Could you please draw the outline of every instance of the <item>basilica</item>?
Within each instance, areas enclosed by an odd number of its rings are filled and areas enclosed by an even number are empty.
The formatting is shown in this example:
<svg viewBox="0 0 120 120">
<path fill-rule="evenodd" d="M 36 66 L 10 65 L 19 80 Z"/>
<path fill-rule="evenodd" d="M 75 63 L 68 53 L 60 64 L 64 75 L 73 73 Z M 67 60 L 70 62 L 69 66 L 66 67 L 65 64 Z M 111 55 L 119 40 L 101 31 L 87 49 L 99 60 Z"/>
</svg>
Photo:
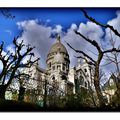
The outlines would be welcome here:
<svg viewBox="0 0 120 120">
<path fill-rule="evenodd" d="M 65 96 L 67 94 L 72 94 L 79 93 L 82 87 L 86 89 L 94 89 L 92 77 L 93 71 L 92 66 L 88 64 L 88 59 L 80 60 L 79 58 L 77 64 L 72 68 L 70 68 L 70 61 L 68 52 L 64 45 L 62 43 L 60 39 L 60 36 L 58 36 L 55 43 L 52 45 L 47 55 L 46 63 L 47 65 L 47 69 L 42 69 L 37 63 L 30 68 L 25 70 L 25 72 L 30 74 L 31 78 L 27 83 L 26 85 L 24 82 L 26 89 L 38 89 L 44 93 L 46 88 L 47 90 L 47 95 Z"/>
<path fill-rule="evenodd" d="M 83 88 L 87 90 L 92 89 L 93 91 L 94 87 L 93 80 L 93 75 L 94 71 L 93 70 L 93 66 L 89 64 L 88 65 L 89 61 L 86 57 L 86 59 L 78 59 L 78 61 L 74 67 L 72 68 L 70 68 L 70 61 L 68 52 L 64 45 L 63 45 L 61 41 L 60 37 L 59 35 L 56 39 L 55 43 L 52 45 L 47 55 L 46 63 L 47 65 L 47 69 L 42 69 L 38 63 L 36 63 L 30 68 L 25 68 L 23 71 L 31 76 L 29 77 L 31 78 L 24 77 L 22 82 L 21 84 L 25 89 L 26 96 L 24 96 L 24 100 L 33 102 L 38 100 L 43 100 L 43 98 L 45 94 L 48 96 L 62 96 L 69 95 L 73 94 L 80 93 L 82 87 Z M 33 99 L 30 98 L 37 98 L 32 101 Z"/>
</svg>

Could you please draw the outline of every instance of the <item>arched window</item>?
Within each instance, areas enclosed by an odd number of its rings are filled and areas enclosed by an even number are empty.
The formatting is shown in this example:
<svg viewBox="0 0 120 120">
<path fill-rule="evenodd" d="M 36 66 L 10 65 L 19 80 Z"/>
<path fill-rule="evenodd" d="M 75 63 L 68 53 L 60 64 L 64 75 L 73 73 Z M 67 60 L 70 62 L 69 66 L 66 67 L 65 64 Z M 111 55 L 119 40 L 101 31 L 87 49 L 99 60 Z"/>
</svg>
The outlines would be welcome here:
<svg viewBox="0 0 120 120">
<path fill-rule="evenodd" d="M 63 66 L 63 71 L 65 71 L 65 66 Z"/>
<path fill-rule="evenodd" d="M 49 64 L 49 67 L 51 67 L 51 61 Z"/>
<path fill-rule="evenodd" d="M 83 85 L 84 83 L 84 79 L 81 75 L 79 78 L 79 85 Z"/>
<path fill-rule="evenodd" d="M 85 82 L 85 87 L 87 87 L 87 82 Z"/>
<path fill-rule="evenodd" d="M 67 80 L 66 76 L 64 75 L 62 75 L 61 79 L 62 77 L 62 80 Z"/>
<path fill-rule="evenodd" d="M 55 70 L 55 66 L 52 66 L 52 70 Z"/>
<path fill-rule="evenodd" d="M 55 80 L 55 76 L 54 77 L 53 75 L 52 80 Z"/>
<path fill-rule="evenodd" d="M 80 88 L 83 84 L 84 86 L 84 80 L 83 76 L 80 76 L 79 78 L 75 80 L 75 87 L 76 93 L 79 93 L 80 92 Z"/>
<path fill-rule="evenodd" d="M 61 66 L 62 65 L 57 65 L 57 69 L 60 70 Z"/>
<path fill-rule="evenodd" d="M 53 88 L 49 88 L 49 95 L 51 96 L 55 95 L 55 92 Z"/>
<path fill-rule="evenodd" d="M 87 69 L 85 67 L 84 71 L 87 72 Z"/>
</svg>

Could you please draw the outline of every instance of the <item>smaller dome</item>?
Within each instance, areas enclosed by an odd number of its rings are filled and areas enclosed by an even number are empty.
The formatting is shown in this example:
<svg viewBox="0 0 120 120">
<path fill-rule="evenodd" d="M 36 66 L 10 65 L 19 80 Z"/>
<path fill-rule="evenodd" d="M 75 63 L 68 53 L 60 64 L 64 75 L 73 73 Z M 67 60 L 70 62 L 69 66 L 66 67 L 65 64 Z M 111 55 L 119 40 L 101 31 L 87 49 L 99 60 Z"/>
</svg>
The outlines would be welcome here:
<svg viewBox="0 0 120 120">
<path fill-rule="evenodd" d="M 54 61 L 56 62 L 63 63 L 64 61 L 64 56 L 62 54 L 61 55 L 59 51 L 54 57 Z"/>
</svg>

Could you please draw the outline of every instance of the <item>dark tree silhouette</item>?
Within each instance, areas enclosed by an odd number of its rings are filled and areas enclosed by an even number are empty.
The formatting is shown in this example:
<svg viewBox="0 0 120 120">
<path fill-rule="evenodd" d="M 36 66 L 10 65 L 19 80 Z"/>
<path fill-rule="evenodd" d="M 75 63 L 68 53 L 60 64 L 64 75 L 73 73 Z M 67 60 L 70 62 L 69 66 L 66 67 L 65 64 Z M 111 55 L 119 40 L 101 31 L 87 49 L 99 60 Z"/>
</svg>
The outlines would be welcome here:
<svg viewBox="0 0 120 120">
<path fill-rule="evenodd" d="M 1 9 L 1 13 L 5 18 L 10 19 L 14 19 L 15 17 L 11 12 L 9 9 Z"/>
<path fill-rule="evenodd" d="M 21 68 L 28 68 L 32 66 L 35 62 L 39 60 L 39 58 L 34 60 L 32 60 L 34 56 L 34 53 L 31 51 L 35 48 L 29 45 L 25 45 L 23 42 L 23 40 L 19 43 L 17 42 L 17 38 L 14 38 L 13 42 L 14 46 L 14 53 L 10 53 L 10 51 L 6 51 L 8 52 L 5 54 L 3 54 L 4 48 L 4 43 L 3 41 L 1 45 L 0 46 L 0 61 L 2 62 L 3 66 L 3 68 L 0 74 L 0 79 L 1 83 L 0 88 L 0 98 L 5 99 L 5 92 L 8 87 L 14 79 L 20 78 L 21 76 L 25 75 L 25 73 L 19 72 L 18 71 L 18 70 L 21 71 Z M 25 63 L 21 62 L 27 57 L 30 59 Z M 24 52 L 22 52 L 23 50 L 24 48 Z M 7 83 L 6 81 L 7 79 Z"/>
<path fill-rule="evenodd" d="M 98 98 L 99 102 L 99 106 L 101 107 L 105 106 L 105 102 L 101 92 L 100 83 L 100 78 L 99 80 L 100 76 L 99 77 L 100 73 L 100 64 L 103 58 L 106 53 L 119 52 L 120 52 L 120 49 L 118 49 L 114 47 L 110 49 L 106 50 L 102 50 L 102 49 L 99 44 L 96 40 L 92 40 L 87 37 L 81 33 L 77 31 L 74 32 L 79 36 L 83 38 L 83 40 L 87 41 L 89 43 L 97 49 L 98 53 L 97 60 L 93 60 L 95 59 L 93 58 L 83 51 L 78 50 L 72 47 L 73 46 L 68 43 L 66 44 L 76 52 L 81 54 L 85 57 L 87 57 L 90 61 L 91 59 L 91 62 L 95 67 L 94 80 L 94 84 L 95 88 Z M 102 27 L 108 28 L 114 32 L 115 34 L 116 35 L 120 37 L 120 35 L 117 30 L 114 29 L 113 26 L 107 25 L 102 25 L 102 24 L 98 22 L 94 19 L 93 18 L 88 16 L 87 12 L 82 9 L 81 9 L 85 16 L 87 18 L 94 23 L 101 26 Z"/>
</svg>

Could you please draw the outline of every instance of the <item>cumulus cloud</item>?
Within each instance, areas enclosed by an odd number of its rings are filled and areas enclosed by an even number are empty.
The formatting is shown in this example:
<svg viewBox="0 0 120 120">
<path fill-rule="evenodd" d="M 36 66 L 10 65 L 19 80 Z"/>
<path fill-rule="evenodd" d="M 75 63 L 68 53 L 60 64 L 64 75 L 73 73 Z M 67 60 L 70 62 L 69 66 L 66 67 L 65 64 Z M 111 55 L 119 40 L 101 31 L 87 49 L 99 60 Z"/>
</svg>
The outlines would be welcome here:
<svg viewBox="0 0 120 120">
<path fill-rule="evenodd" d="M 93 58 L 96 59 L 97 56 L 96 55 L 98 54 L 96 48 L 91 45 L 91 44 L 87 42 L 82 38 L 78 35 L 76 35 L 74 31 L 77 30 L 77 31 L 82 33 L 85 36 L 93 40 L 96 40 L 99 44 L 100 45 L 102 44 L 106 49 L 111 48 L 109 41 L 111 39 L 111 35 L 112 34 L 112 38 L 116 41 L 116 46 L 120 45 L 120 38 L 114 35 L 115 34 L 111 32 L 112 33 L 110 34 L 110 30 L 108 29 L 104 30 L 106 31 L 104 32 L 101 27 L 91 22 L 81 23 L 80 22 L 79 26 L 74 23 L 73 22 L 69 28 L 68 28 L 66 32 L 64 31 L 63 30 L 63 26 L 62 26 L 59 24 L 54 27 L 50 26 L 47 24 L 44 25 L 40 23 L 41 22 L 37 19 L 33 20 L 26 20 L 18 22 L 17 23 L 18 29 L 22 30 L 22 34 L 21 35 L 18 39 L 18 41 L 24 40 L 24 43 L 27 44 L 31 44 L 31 45 L 36 47 L 34 50 L 36 57 L 40 57 L 40 67 L 41 67 L 45 68 L 46 64 L 46 58 L 50 48 L 55 42 L 55 38 L 53 38 L 52 39 L 51 34 L 60 34 L 61 38 L 61 42 L 64 44 L 67 49 L 70 56 L 70 60 L 71 64 L 70 64 L 73 68 L 77 62 L 76 57 L 75 59 L 74 55 L 78 55 L 71 49 L 66 45 L 65 41 L 66 41 L 72 45 L 75 48 L 79 50 L 82 50 Z M 112 26 L 120 32 L 120 26 L 119 28 L 120 18 L 120 11 L 116 11 L 117 17 L 113 19 L 108 21 L 108 24 L 112 25 Z M 109 66 L 107 66 L 104 68 L 107 74 L 111 69 L 113 70 L 114 65 L 112 64 Z M 12 52 L 13 52 L 14 49 L 12 45 L 10 45 L 6 49 Z M 51 21 L 49 19 L 45 21 L 48 23 Z M 29 58 L 26 58 L 22 61 L 24 62 Z M 103 60 L 102 64 L 106 62 L 106 61 Z M 1 62 L 0 65 L 1 67 Z M 104 36 L 105 34 L 105 38 Z"/>
<path fill-rule="evenodd" d="M 104 34 L 104 33 L 101 27 L 91 22 L 87 22 L 86 24 L 82 23 L 79 25 L 79 27 L 78 32 L 82 33 L 82 34 L 92 40 L 98 41 L 96 42 L 101 46 L 103 40 L 102 39 L 102 38 Z M 96 59 L 96 55 L 98 54 L 97 49 L 89 43 L 87 41 L 85 51 L 87 53 L 92 57 Z M 85 42 L 85 40 L 81 38 L 83 42 L 84 40 Z M 96 54 L 93 54 L 94 53 Z"/>
<path fill-rule="evenodd" d="M 103 34 L 104 36 L 104 33 L 101 27 L 91 22 L 87 22 L 86 24 L 82 23 L 81 22 L 78 28 L 76 24 L 72 24 L 70 28 L 71 29 L 68 29 L 67 33 L 64 35 L 62 39 L 63 39 L 63 42 L 68 50 L 68 51 L 70 55 L 71 66 L 74 66 L 77 62 L 76 57 L 75 59 L 74 55 L 79 56 L 78 54 L 77 54 L 67 46 L 64 42 L 65 41 L 66 41 L 72 45 L 75 49 L 81 50 L 88 54 L 89 55 L 93 58 L 96 59 L 97 52 L 96 48 L 91 45 L 91 44 L 86 41 L 81 37 L 80 36 L 75 34 L 74 30 L 78 30 L 77 31 L 82 33 L 85 36 L 91 39 L 91 40 L 95 40 L 101 45 Z M 94 53 L 96 54 L 93 54 Z"/>
<path fill-rule="evenodd" d="M 114 42 L 115 40 L 115 47 L 118 47 L 120 44 L 120 38 L 117 36 L 111 31 L 109 30 L 111 29 L 106 29 L 106 34 L 105 39 L 107 43 L 106 45 L 108 49 L 109 48 L 111 47 L 110 41 L 112 38 Z M 117 17 L 112 19 L 113 20 L 109 20 L 107 24 L 112 25 L 114 28 L 115 29 L 120 33 L 120 26 L 119 28 L 120 24 L 120 11 L 117 11 L 116 13 Z"/>
<path fill-rule="evenodd" d="M 11 53 L 15 54 L 15 51 L 14 46 L 15 45 L 11 44 L 7 46 L 6 49 L 8 51 Z"/>
<path fill-rule="evenodd" d="M 51 46 L 54 41 L 54 40 L 50 38 L 52 29 L 51 27 L 45 26 L 38 23 L 38 20 L 27 20 L 25 21 L 19 22 L 17 23 L 18 27 L 18 28 L 23 30 L 23 32 L 21 36 L 18 40 L 19 41 L 24 40 L 25 44 L 32 44 L 30 45 L 37 47 L 34 50 L 36 56 L 39 57 L 40 57 L 41 64 L 42 68 L 45 64 L 46 53 L 47 53 Z"/>
<path fill-rule="evenodd" d="M 62 26 L 60 25 L 56 25 L 54 29 L 51 31 L 54 33 L 58 33 L 59 34 L 63 32 L 62 30 Z"/>
<path fill-rule="evenodd" d="M 73 56 L 77 54 L 76 53 L 66 45 L 65 41 L 66 41 L 71 44 L 71 45 L 77 49 L 85 51 L 86 53 L 95 59 L 96 59 L 97 52 L 96 48 L 91 45 L 91 44 L 87 42 L 82 38 L 78 35 L 75 34 L 74 30 L 76 30 L 80 32 L 87 37 L 93 40 L 96 40 L 99 44 L 100 45 L 106 43 L 107 39 L 105 42 L 103 39 L 104 35 L 104 32 L 101 27 L 91 22 L 84 23 L 80 23 L 78 27 L 74 22 L 67 31 L 68 32 L 64 32 L 61 25 L 56 25 L 55 28 L 49 27 L 51 26 L 46 26 L 39 23 L 38 20 L 25 20 L 27 21 L 17 22 L 18 28 L 23 30 L 21 37 L 18 39 L 19 41 L 24 40 L 25 44 L 31 44 L 31 45 L 36 47 L 34 51 L 36 55 L 36 56 L 41 58 L 40 66 L 43 67 L 45 67 L 46 63 L 46 57 L 49 50 L 53 43 L 55 43 L 55 38 L 51 38 L 51 34 L 54 32 L 56 33 L 60 33 L 62 42 L 65 46 L 67 49 L 70 56 L 71 66 L 74 66 L 77 62 L 75 57 Z M 105 37 L 106 39 L 108 38 L 108 34 L 106 29 L 106 35 Z M 116 18 L 114 19 L 108 22 L 111 23 L 111 24 L 113 23 L 111 21 L 117 20 L 116 19 Z M 117 18 L 119 21 L 119 17 L 117 17 Z M 105 62 L 103 59 L 103 63 Z M 114 23 L 116 23 L 117 22 L 113 22 Z M 93 54 L 94 53 L 96 54 Z"/>
<path fill-rule="evenodd" d="M 101 42 L 101 39 L 103 35 L 103 31 L 102 31 L 101 27 L 98 26 L 90 22 L 85 23 L 87 24 L 81 23 L 78 27 L 75 23 L 71 24 L 70 28 L 66 31 L 68 32 L 64 32 L 61 25 L 56 25 L 55 28 L 53 28 L 49 26 L 45 26 L 39 23 L 38 22 L 37 18 L 36 20 L 27 20 L 20 22 L 17 23 L 18 27 L 18 28 L 23 30 L 21 37 L 18 39 L 19 41 L 24 40 L 25 42 L 25 44 L 31 44 L 31 45 L 36 47 L 35 51 L 34 49 L 35 54 L 41 58 L 41 62 L 40 65 L 41 67 L 45 67 L 46 63 L 45 62 L 47 54 L 48 53 L 50 48 L 55 41 L 55 38 L 51 38 L 51 35 L 53 32 L 61 35 L 61 40 L 62 42 L 66 47 L 68 51 L 70 56 L 71 66 L 74 66 L 76 63 L 77 62 L 75 57 L 74 56 L 76 53 L 66 45 L 65 41 L 69 42 L 71 45 L 77 49 L 83 50 L 89 54 L 92 54 L 93 57 L 93 53 L 90 52 L 90 50 L 91 50 L 96 53 L 96 49 L 87 42 L 84 40 L 79 36 L 75 34 L 74 30 L 77 30 L 83 34 L 91 39 L 94 39 L 98 41 L 99 42 Z"/>
<path fill-rule="evenodd" d="M 77 30 L 77 25 L 74 23 L 72 23 L 71 28 L 73 30 Z"/>
<path fill-rule="evenodd" d="M 113 33 L 110 29 L 106 29 L 105 32 L 105 45 L 106 49 L 108 49 L 112 48 L 111 43 L 112 40 L 115 44 L 114 45 L 114 47 L 118 48 L 120 45 L 120 38 Z M 109 20 L 107 24 L 108 24 L 114 27 L 114 29 L 116 29 L 120 34 L 120 26 L 119 28 L 120 24 L 120 11 L 117 11 L 116 13 L 117 17 L 116 17 L 111 20 Z M 105 67 L 106 70 L 112 73 L 116 71 L 116 67 L 114 63 L 110 64 Z M 118 54 L 118 58 L 117 58 L 119 62 L 120 60 L 120 54 Z M 112 54 L 108 54 L 109 56 L 114 57 Z M 108 60 L 106 61 L 104 62 L 106 63 L 111 62 Z M 120 66 L 120 63 L 119 64 Z"/>
</svg>

